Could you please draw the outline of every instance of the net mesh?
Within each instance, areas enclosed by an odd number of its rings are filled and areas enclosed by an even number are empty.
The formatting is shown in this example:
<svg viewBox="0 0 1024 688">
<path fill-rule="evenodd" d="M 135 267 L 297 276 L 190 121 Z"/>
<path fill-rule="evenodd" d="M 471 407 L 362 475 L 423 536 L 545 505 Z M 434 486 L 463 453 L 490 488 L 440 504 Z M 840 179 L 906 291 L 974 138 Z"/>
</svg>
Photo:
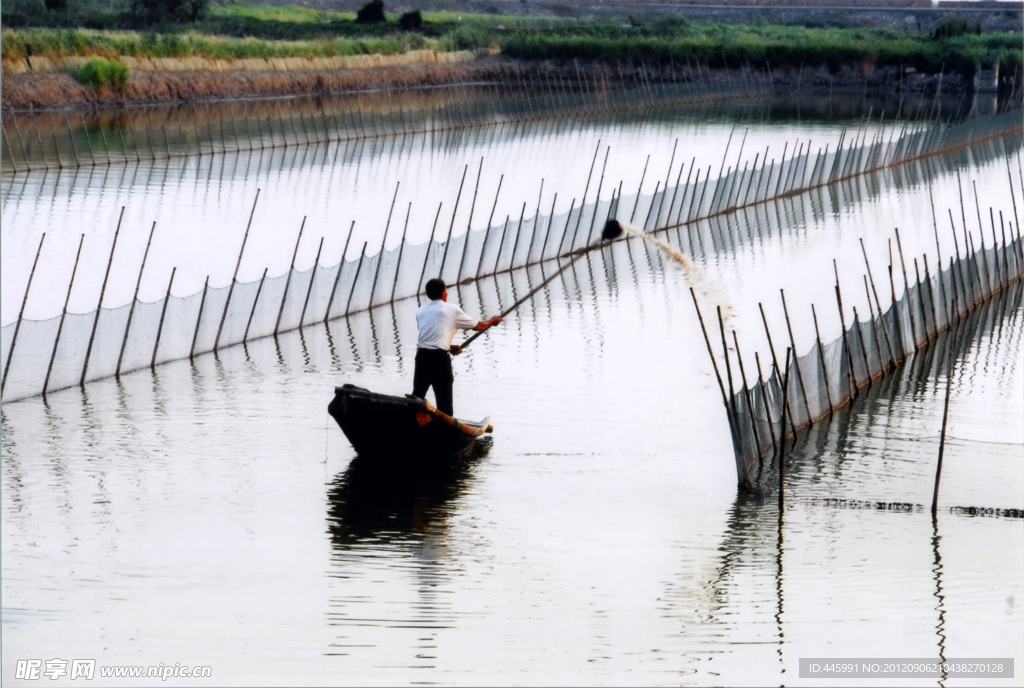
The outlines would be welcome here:
<svg viewBox="0 0 1024 688">
<path fill-rule="evenodd" d="M 928 346 L 931 337 L 949 328 L 951 320 L 965 317 L 969 310 L 994 296 L 1008 284 L 1020 280 L 1024 242 L 1019 236 L 1011 242 L 969 253 L 935 275 L 930 274 L 913 284 L 882 313 L 874 313 L 866 320 L 856 320 L 837 338 L 827 344 L 814 343 L 808 352 L 793 359 L 786 397 L 786 431 L 782 429 L 783 384 L 774 365 L 768 378 L 741 385 L 728 402 L 739 481 L 743 485 L 753 485 L 764 461 L 774 455 L 782 438 L 823 418 L 850 401 L 858 391 L 917 351 Z M 1001 265 L 999 275 L 988 265 Z M 784 369 L 785 361 L 777 364 Z"/>
</svg>

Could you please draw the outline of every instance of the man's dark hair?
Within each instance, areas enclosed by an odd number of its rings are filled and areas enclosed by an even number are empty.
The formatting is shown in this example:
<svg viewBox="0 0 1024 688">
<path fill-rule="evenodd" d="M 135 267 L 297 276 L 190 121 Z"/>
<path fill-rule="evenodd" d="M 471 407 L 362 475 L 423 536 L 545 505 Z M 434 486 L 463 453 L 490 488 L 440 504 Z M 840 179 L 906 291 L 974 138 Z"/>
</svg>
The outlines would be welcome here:
<svg viewBox="0 0 1024 688">
<path fill-rule="evenodd" d="M 447 287 L 444 281 L 440 278 L 433 278 L 428 280 L 425 286 L 426 295 L 432 300 L 437 300 L 441 298 Z"/>
</svg>

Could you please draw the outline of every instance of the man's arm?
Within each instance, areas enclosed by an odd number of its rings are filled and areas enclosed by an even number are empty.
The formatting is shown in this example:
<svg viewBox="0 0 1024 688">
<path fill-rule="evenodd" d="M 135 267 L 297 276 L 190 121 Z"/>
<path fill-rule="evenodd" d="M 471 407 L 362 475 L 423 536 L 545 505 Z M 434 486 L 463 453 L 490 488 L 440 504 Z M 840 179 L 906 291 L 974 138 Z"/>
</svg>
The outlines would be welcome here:
<svg viewBox="0 0 1024 688">
<path fill-rule="evenodd" d="M 479 321 L 473 329 L 478 332 L 482 332 L 495 325 L 500 324 L 504 320 L 499 316 L 495 316 L 485 321 Z"/>
<path fill-rule="evenodd" d="M 504 321 L 500 316 L 496 316 L 484 321 L 478 321 L 476 325 L 471 329 L 478 332 L 482 332 L 495 325 L 499 324 Z M 459 355 L 462 351 L 462 346 L 452 344 L 448 350 L 454 355 Z"/>
</svg>

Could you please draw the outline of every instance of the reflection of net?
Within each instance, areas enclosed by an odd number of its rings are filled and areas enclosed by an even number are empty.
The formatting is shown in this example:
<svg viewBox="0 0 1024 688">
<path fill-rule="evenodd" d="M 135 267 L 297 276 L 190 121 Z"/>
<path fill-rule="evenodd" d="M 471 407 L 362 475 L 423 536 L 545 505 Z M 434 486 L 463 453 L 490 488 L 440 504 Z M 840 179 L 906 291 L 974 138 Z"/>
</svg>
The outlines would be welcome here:
<svg viewBox="0 0 1024 688">
<path fill-rule="evenodd" d="M 516 217 L 442 241 L 418 246 L 404 245 L 380 254 L 242 284 L 137 305 L 128 327 L 129 306 L 100 310 L 93 343 L 89 341 L 96 314 L 74 315 L 41 322 L 23 321 L 14 341 L 15 323 L 2 329 L 2 370 L 9 356 L 12 364 L 3 387 L 3 399 L 16 400 L 78 384 L 86 367 L 86 381 L 107 377 L 122 372 L 182 358 L 356 312 L 418 294 L 423 280 L 439 274 L 451 285 L 547 260 L 596 243 L 609 216 L 649 229 L 662 228 L 711 217 L 711 223 L 687 233 L 700 244 L 703 232 L 710 232 L 709 246 L 729 248 L 735 241 L 730 210 L 833 180 L 858 175 L 881 154 L 858 153 L 852 148 L 836 157 L 830 154 L 813 159 L 807 154 L 708 181 L 697 173 L 673 186 L 650 193 L 629 194 L 573 207 L 569 213 Z M 946 130 L 949 140 L 968 142 L 979 130 L 986 136 L 1020 129 L 1019 121 L 997 114 L 981 128 L 980 120 Z M 937 162 L 917 160 L 894 169 L 893 184 L 913 184 L 938 172 Z M 973 145 L 968 151 L 975 161 L 996 158 L 1006 145 L 1020 146 L 1019 132 L 1008 138 L 992 139 Z M 857 202 L 865 191 L 844 181 L 829 187 L 831 203 Z M 820 390 L 800 408 L 821 409 L 823 400 Z M 898 140 L 892 150 L 920 150 L 923 146 Z M 867 194 L 874 193 L 875 174 L 863 175 Z M 837 389 L 846 373 L 830 375 L 830 385 Z M 863 380 L 864 365 L 855 359 L 855 374 Z M 878 358 L 878 352 L 866 343 L 867 356 Z M 707 253 L 701 246 L 690 247 L 690 254 Z M 888 356 L 887 341 L 882 339 L 882 356 Z M 873 341 L 871 332 L 864 332 L 865 342 Z M 769 218 L 757 226 L 772 226 Z M 767 428 L 758 433 L 763 441 Z"/>
<path fill-rule="evenodd" d="M 640 75 L 633 79 L 624 74 L 611 83 L 589 74 L 578 84 L 524 82 L 513 78 L 489 84 L 438 89 L 404 90 L 401 94 L 383 90 L 320 94 L 301 97 L 220 103 L 199 103 L 170 110 L 140 108 L 120 113 L 110 121 L 86 124 L 84 116 L 57 121 L 52 117 L 9 116 L 3 119 L 0 152 L 4 172 L 99 165 L 212 153 L 224 153 L 429 132 L 447 132 L 469 127 L 643 108 L 701 104 L 765 93 L 770 87 L 766 81 L 753 78 L 742 82 L 709 84 L 675 75 L 652 90 Z"/>
<path fill-rule="evenodd" d="M 883 313 L 875 313 L 868 319 L 850 323 L 840 337 L 828 344 L 814 343 L 810 351 L 792 360 L 788 390 L 785 433 L 782 427 L 783 398 L 782 371 L 786 361 L 779 359 L 771 360 L 769 374 L 762 378 L 754 374 L 755 382 L 749 386 L 740 378 L 740 388 L 729 400 L 729 412 L 737 461 L 738 478 L 741 485 L 754 485 L 759 463 L 767 463 L 778 450 L 782 438 L 829 415 L 831 411 L 847 403 L 873 380 L 917 350 L 925 348 L 933 338 L 975 307 L 1021 279 L 1024 262 L 1024 239 L 1019 235 L 1004 245 L 971 252 L 939 272 L 910 285 L 908 290 Z"/>
</svg>

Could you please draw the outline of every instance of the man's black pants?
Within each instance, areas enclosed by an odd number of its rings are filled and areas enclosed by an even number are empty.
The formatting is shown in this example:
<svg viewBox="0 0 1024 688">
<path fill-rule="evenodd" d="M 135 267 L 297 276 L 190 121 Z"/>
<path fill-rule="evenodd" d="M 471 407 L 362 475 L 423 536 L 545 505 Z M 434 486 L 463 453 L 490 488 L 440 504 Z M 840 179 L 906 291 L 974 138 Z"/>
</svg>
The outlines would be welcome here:
<svg viewBox="0 0 1024 688">
<path fill-rule="evenodd" d="M 424 399 L 429 388 L 433 386 L 437 409 L 449 415 L 453 415 L 453 373 L 450 354 L 446 350 L 436 349 L 420 349 L 416 350 L 413 395 Z"/>
</svg>

